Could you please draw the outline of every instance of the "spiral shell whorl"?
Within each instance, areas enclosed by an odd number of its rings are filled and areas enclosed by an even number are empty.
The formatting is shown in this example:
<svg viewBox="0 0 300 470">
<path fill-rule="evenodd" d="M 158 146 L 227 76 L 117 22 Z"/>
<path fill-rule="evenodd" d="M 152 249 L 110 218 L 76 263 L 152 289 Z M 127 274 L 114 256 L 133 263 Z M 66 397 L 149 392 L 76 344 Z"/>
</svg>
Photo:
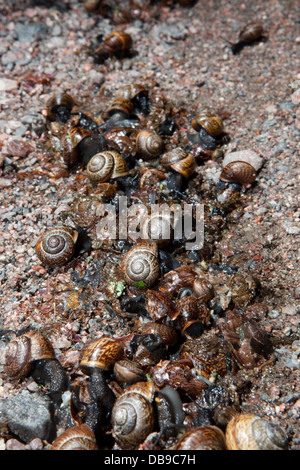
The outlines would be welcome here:
<svg viewBox="0 0 300 470">
<path fill-rule="evenodd" d="M 87 175 L 91 181 L 96 182 L 105 182 L 112 178 L 116 178 L 128 174 L 128 169 L 125 161 L 119 153 L 114 151 L 104 151 L 96 154 L 92 157 L 88 164 L 86 169 Z"/>
<path fill-rule="evenodd" d="M 138 133 L 136 140 L 136 144 L 137 154 L 145 160 L 151 160 L 156 158 L 163 152 L 164 144 L 162 138 L 156 133 L 152 131 L 147 130 L 143 130 Z"/>
<path fill-rule="evenodd" d="M 44 234 L 38 239 L 36 247 L 36 253 L 39 258 L 43 264 L 51 266 L 62 266 L 68 262 L 72 257 L 74 253 L 75 249 L 75 244 L 77 239 L 78 233 L 67 228 L 63 227 L 58 227 L 50 230 Z"/>
<path fill-rule="evenodd" d="M 145 247 L 141 246 L 142 247 L 133 247 L 126 255 L 123 260 L 122 265 L 122 269 L 127 283 L 132 285 L 138 282 L 144 282 L 148 287 L 154 284 L 159 277 L 160 269 L 159 264 L 157 258 L 153 252 Z"/>
</svg>

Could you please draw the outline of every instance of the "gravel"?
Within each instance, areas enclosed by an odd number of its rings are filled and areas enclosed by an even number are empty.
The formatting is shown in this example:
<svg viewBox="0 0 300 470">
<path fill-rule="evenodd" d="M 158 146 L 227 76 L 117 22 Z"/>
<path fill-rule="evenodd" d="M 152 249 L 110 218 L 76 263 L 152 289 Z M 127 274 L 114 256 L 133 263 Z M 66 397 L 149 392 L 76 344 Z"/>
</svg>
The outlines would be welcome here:
<svg viewBox="0 0 300 470">
<path fill-rule="evenodd" d="M 0 221 L 0 331 L 21 331 L 27 328 L 44 328 L 55 342 L 57 356 L 65 365 L 71 352 L 76 352 L 98 330 L 121 337 L 131 331 L 131 322 L 118 315 L 101 309 L 101 286 L 106 273 L 96 279 L 95 274 L 101 264 L 96 252 L 86 253 L 70 267 L 51 271 L 42 266 L 35 253 L 35 243 L 40 233 L 57 223 L 61 201 L 67 201 L 79 187 L 80 170 L 65 177 L 56 172 L 56 149 L 46 147 L 44 109 L 50 94 L 65 90 L 71 93 L 81 110 L 92 116 L 98 116 L 118 89 L 128 83 L 140 82 L 155 85 L 177 110 L 187 110 L 181 126 L 184 136 L 191 119 L 201 106 L 208 106 L 222 113 L 230 140 L 223 148 L 225 155 L 250 148 L 265 160 L 255 184 L 242 193 L 243 203 L 234 223 L 217 245 L 223 265 L 247 271 L 258 278 L 262 286 L 254 316 L 276 341 L 275 361 L 258 372 L 248 372 L 253 386 L 243 401 L 243 410 L 265 416 L 285 429 L 290 437 L 289 449 L 300 449 L 299 420 L 299 236 L 300 232 L 299 185 L 299 103 L 296 93 L 300 85 L 298 49 L 300 40 L 295 34 L 299 21 L 296 1 L 270 0 L 242 3 L 236 0 L 198 2 L 191 8 L 162 6 L 158 15 L 144 22 L 137 20 L 123 27 L 132 34 L 135 53 L 130 57 L 97 65 L 86 51 L 100 35 L 107 35 L 116 25 L 94 12 L 89 14 L 79 1 L 39 2 L 19 0 L 0 6 Z M 1 448 L 41 448 L 41 441 L 30 444 L 33 439 L 48 440 L 52 432 L 50 403 L 42 391 L 28 391 L 29 378 L 17 384 L 6 377 L 0 368 L 0 422 L 7 418 L 16 440 L 1 438 Z M 262 22 L 268 34 L 268 40 L 243 49 L 238 55 L 233 56 L 228 41 L 235 42 L 240 28 L 256 19 Z M 219 159 L 206 161 L 199 169 L 206 185 L 217 181 L 222 165 Z M 114 266 L 107 263 L 106 269 L 113 273 Z M 29 418 L 37 406 L 34 421 Z"/>
</svg>

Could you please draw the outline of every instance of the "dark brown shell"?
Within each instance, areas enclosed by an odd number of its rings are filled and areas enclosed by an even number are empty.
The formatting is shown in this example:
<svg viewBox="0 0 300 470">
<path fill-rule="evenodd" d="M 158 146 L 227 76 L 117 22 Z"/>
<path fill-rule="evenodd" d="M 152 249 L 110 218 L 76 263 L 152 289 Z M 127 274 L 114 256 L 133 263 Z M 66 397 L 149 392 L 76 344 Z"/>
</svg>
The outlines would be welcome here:
<svg viewBox="0 0 300 470">
<path fill-rule="evenodd" d="M 262 37 L 264 30 L 262 25 L 258 23 L 252 23 L 247 25 L 240 31 L 239 36 L 239 41 L 240 41 L 247 43 L 251 43 L 257 40 Z"/>
<path fill-rule="evenodd" d="M 162 156 L 161 161 L 162 166 L 166 169 L 175 171 L 181 174 L 186 178 L 188 178 L 192 175 L 195 170 L 196 166 L 196 162 L 195 157 L 184 150 L 178 147 L 171 150 L 167 152 Z"/>
<path fill-rule="evenodd" d="M 220 180 L 231 183 L 239 183 L 245 185 L 251 184 L 255 181 L 256 177 L 256 172 L 254 168 L 248 163 L 239 161 L 235 161 L 228 164 L 224 167 L 222 171 L 220 176 Z"/>
<path fill-rule="evenodd" d="M 112 369 L 115 363 L 123 358 L 124 354 L 124 346 L 122 342 L 110 337 L 103 337 L 92 340 L 84 346 L 81 352 L 80 363 L 80 367 L 84 369 L 98 368 L 102 370 L 108 370 Z"/>
<path fill-rule="evenodd" d="M 111 116 L 116 113 L 121 113 L 128 117 L 132 116 L 134 110 L 132 102 L 130 100 L 122 98 L 121 98 L 114 100 L 114 101 L 109 107 L 106 112 L 107 116 Z"/>
<path fill-rule="evenodd" d="M 47 265 L 52 267 L 65 265 L 73 257 L 75 250 L 75 246 L 78 236 L 78 232 L 65 227 L 58 227 L 49 230 L 38 238 L 36 246 L 36 253 L 38 257 L 44 265 Z"/>
<path fill-rule="evenodd" d="M 50 97 L 46 104 L 47 116 L 47 118 L 51 121 L 55 121 L 57 117 L 57 111 L 59 107 L 65 107 L 70 113 L 73 108 L 74 104 L 74 102 L 72 96 L 67 93 L 61 93 Z"/>
<path fill-rule="evenodd" d="M 63 151 L 62 153 L 64 162 L 69 166 L 74 166 L 79 162 L 80 156 L 78 150 L 78 146 L 81 141 L 92 134 L 92 131 L 87 131 L 89 130 L 79 127 L 71 127 L 65 134 L 63 138 Z"/>
<path fill-rule="evenodd" d="M 136 151 L 138 156 L 147 161 L 157 158 L 162 153 L 164 148 L 164 144 L 163 140 L 156 132 L 144 129 L 137 134 L 136 141 Z"/>
<path fill-rule="evenodd" d="M 197 131 L 200 131 L 201 128 L 204 128 L 207 133 L 216 138 L 220 136 L 223 132 L 223 121 L 221 117 L 216 114 L 209 111 L 203 111 L 193 118 L 191 122 L 192 127 Z"/>
<path fill-rule="evenodd" d="M 216 426 L 210 425 L 205 426 L 197 427 L 190 431 L 186 432 L 178 441 L 172 449 L 175 450 L 226 450 L 225 436 L 222 430 Z"/>
<path fill-rule="evenodd" d="M 110 50 L 112 54 L 128 52 L 132 46 L 132 37 L 127 33 L 123 31 L 114 31 L 106 37 L 103 45 Z"/>
<path fill-rule="evenodd" d="M 146 374 L 141 366 L 137 363 L 133 361 L 126 359 L 118 361 L 114 364 L 113 372 L 116 379 L 120 384 L 125 385 L 123 384 L 129 385 L 138 382 L 147 380 Z"/>
</svg>

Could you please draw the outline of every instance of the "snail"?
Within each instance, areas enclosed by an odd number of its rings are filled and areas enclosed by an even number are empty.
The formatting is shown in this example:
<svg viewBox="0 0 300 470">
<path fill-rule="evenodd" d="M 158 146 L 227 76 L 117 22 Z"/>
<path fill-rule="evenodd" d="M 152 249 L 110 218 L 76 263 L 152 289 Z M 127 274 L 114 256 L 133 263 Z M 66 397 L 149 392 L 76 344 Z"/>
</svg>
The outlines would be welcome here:
<svg viewBox="0 0 300 470">
<path fill-rule="evenodd" d="M 164 247 L 168 245 L 173 238 L 174 232 L 174 213 L 169 210 L 153 212 L 150 216 L 147 217 L 142 225 L 142 238 L 145 240 L 152 240 L 156 242 L 159 247 Z"/>
<path fill-rule="evenodd" d="M 61 395 L 68 387 L 68 378 L 62 366 L 56 357 L 52 344 L 43 334 L 38 331 L 32 331 L 10 341 L 5 349 L 5 357 L 4 372 L 10 377 L 14 379 L 23 379 L 30 374 L 38 384 L 48 388 L 53 400 L 60 400 Z"/>
<path fill-rule="evenodd" d="M 145 129 L 137 133 L 136 139 L 136 151 L 137 155 L 141 157 L 142 159 L 147 161 L 152 160 L 158 157 L 162 153 L 164 146 L 163 140 L 156 132 Z"/>
<path fill-rule="evenodd" d="M 244 413 L 246 414 L 238 414 L 231 419 L 227 425 L 225 433 L 226 441 L 227 450 L 286 450 L 288 446 L 288 440 L 286 434 L 279 426 L 268 421 L 256 415 Z"/>
<path fill-rule="evenodd" d="M 73 257 L 75 250 L 75 245 L 78 238 L 78 232 L 65 227 L 57 227 L 49 230 L 38 238 L 36 246 L 36 254 L 43 264 L 52 267 L 58 267 L 67 264 Z"/>
<path fill-rule="evenodd" d="M 76 165 L 79 161 L 80 157 L 79 146 L 82 141 L 86 138 L 92 135 L 93 132 L 83 128 L 79 127 L 72 127 L 63 135 L 63 151 L 62 153 L 64 162 L 70 167 Z"/>
<path fill-rule="evenodd" d="M 122 342 L 110 337 L 103 336 L 103 337 L 94 339 L 88 342 L 83 348 L 81 352 L 80 362 L 79 366 L 85 370 L 94 368 L 98 368 L 102 370 L 111 370 L 116 362 L 122 359 L 124 354 L 124 347 Z"/>
<path fill-rule="evenodd" d="M 196 273 L 191 266 L 187 265 L 183 265 L 166 273 L 162 279 L 160 283 L 159 290 L 164 293 L 168 295 L 173 295 L 178 292 L 182 288 L 193 288 L 193 284 L 196 277 Z"/>
<path fill-rule="evenodd" d="M 33 331 L 16 338 L 8 343 L 5 349 L 5 358 L 4 371 L 9 377 L 19 379 L 26 377 L 33 369 L 33 361 L 44 359 L 55 358 L 55 353 L 51 342 L 43 335 L 37 331 Z"/>
<path fill-rule="evenodd" d="M 259 23 L 251 23 L 247 25 L 240 31 L 239 35 L 238 42 L 234 44 L 231 44 L 231 48 L 232 52 L 234 55 L 241 51 L 245 45 L 247 45 L 255 42 L 263 38 L 264 36 L 264 30 L 263 26 Z"/>
<path fill-rule="evenodd" d="M 172 450 L 226 450 L 225 436 L 222 430 L 216 426 L 212 425 L 208 425 L 206 426 L 200 426 L 186 432 L 178 441 L 172 448 Z"/>
<path fill-rule="evenodd" d="M 98 447 L 95 436 L 93 432 L 87 424 L 83 423 L 83 424 L 73 426 L 68 429 L 55 439 L 51 446 L 51 450 L 85 450 L 83 451 L 92 450 L 98 450 Z"/>
<path fill-rule="evenodd" d="M 185 419 L 185 414 L 183 410 L 183 405 L 179 394 L 174 388 L 169 385 L 167 385 L 156 392 L 154 401 L 156 409 L 156 413 L 158 417 L 158 424 L 162 434 L 164 434 L 165 438 L 176 437 L 177 435 L 183 427 L 184 417 Z"/>
<path fill-rule="evenodd" d="M 146 292 L 145 307 L 152 320 L 155 321 L 170 318 L 174 310 L 174 306 L 172 300 L 167 293 L 160 292 L 149 289 Z"/>
<path fill-rule="evenodd" d="M 205 302 L 209 301 L 210 300 L 214 297 L 214 291 L 213 286 L 207 279 L 200 277 L 199 277 L 194 280 L 193 287 L 193 289 L 198 298 L 199 298 Z"/>
<path fill-rule="evenodd" d="M 72 96 L 67 93 L 60 93 L 49 98 L 46 104 L 47 118 L 51 121 L 58 121 L 63 123 L 67 122 L 70 117 L 70 114 L 74 106 L 74 102 Z"/>
<path fill-rule="evenodd" d="M 151 366 L 157 364 L 165 355 L 167 348 L 165 342 L 160 335 L 152 333 L 135 334 L 130 342 L 130 352 L 128 353 L 133 360 L 138 363 L 142 366 Z"/>
<path fill-rule="evenodd" d="M 107 415 L 109 415 L 115 400 L 114 394 L 106 382 L 106 372 L 112 370 L 115 363 L 123 358 L 124 354 L 124 347 L 123 342 L 110 337 L 103 336 L 102 338 L 96 338 L 88 342 L 82 349 L 80 357 L 79 366 L 89 377 L 88 390 L 91 397 L 97 405 L 103 407 L 105 410 Z"/>
<path fill-rule="evenodd" d="M 97 182 L 99 183 L 108 181 L 110 178 L 113 179 L 125 176 L 128 174 L 128 168 L 126 163 L 122 156 L 118 152 L 112 151 L 103 151 L 105 152 L 100 152 L 94 155 L 87 164 L 86 171 L 88 178 L 93 182 Z"/>
<path fill-rule="evenodd" d="M 216 114 L 206 110 L 204 110 L 194 117 L 191 122 L 192 127 L 198 132 L 203 129 L 210 135 L 215 138 L 218 138 L 223 132 L 224 127 L 222 118 Z"/>
<path fill-rule="evenodd" d="M 111 418 L 112 426 L 112 433 L 116 441 L 122 449 L 136 449 L 154 429 L 155 419 L 153 404 L 155 389 L 153 382 L 137 382 L 126 389 L 117 399 L 112 410 Z"/>
<path fill-rule="evenodd" d="M 158 280 L 160 272 L 160 268 L 157 256 L 157 247 L 153 245 L 141 244 L 130 249 L 122 260 L 121 269 L 124 275 L 126 282 L 130 285 L 140 282 L 144 283 L 146 286 L 150 287 Z"/>
<path fill-rule="evenodd" d="M 164 168 L 168 170 L 172 170 L 175 172 L 179 173 L 187 179 L 192 175 L 195 170 L 196 166 L 196 162 L 195 157 L 191 154 L 180 148 L 176 148 L 164 154 L 161 159 L 161 163 Z"/>
<path fill-rule="evenodd" d="M 123 98 L 118 98 L 120 99 L 115 99 L 111 105 L 108 108 L 105 113 L 105 117 L 107 116 L 108 118 L 116 114 L 118 114 L 120 119 L 129 118 L 133 115 L 134 108 L 132 103 L 131 100 Z"/>
<path fill-rule="evenodd" d="M 165 345 L 170 347 L 175 346 L 179 338 L 177 331 L 173 326 L 155 322 L 151 321 L 146 323 L 145 324 L 142 329 L 142 334 L 153 334 L 160 337 Z"/>
<path fill-rule="evenodd" d="M 148 114 L 150 110 L 149 108 L 150 104 L 149 99 L 149 91 L 143 84 L 134 83 L 124 87 L 116 93 L 116 97 L 126 99 L 131 101 L 133 105 L 136 112 L 140 112 L 146 114 Z"/>
<path fill-rule="evenodd" d="M 238 183 L 242 185 L 247 185 L 251 184 L 255 181 L 256 177 L 256 171 L 252 165 L 246 162 L 240 161 L 234 161 L 227 164 L 222 170 L 220 176 L 220 180 L 225 182 L 232 183 Z"/>
<path fill-rule="evenodd" d="M 125 385 L 130 385 L 134 383 L 146 380 L 146 375 L 142 367 L 136 362 L 132 361 L 128 359 L 118 360 L 114 365 L 113 372 L 116 379 L 120 384 Z"/>
<path fill-rule="evenodd" d="M 106 37 L 102 45 L 96 49 L 93 53 L 94 60 L 98 63 L 102 63 L 109 58 L 115 56 L 121 58 L 128 54 L 132 46 L 132 39 L 131 35 L 123 31 L 114 31 Z"/>
</svg>

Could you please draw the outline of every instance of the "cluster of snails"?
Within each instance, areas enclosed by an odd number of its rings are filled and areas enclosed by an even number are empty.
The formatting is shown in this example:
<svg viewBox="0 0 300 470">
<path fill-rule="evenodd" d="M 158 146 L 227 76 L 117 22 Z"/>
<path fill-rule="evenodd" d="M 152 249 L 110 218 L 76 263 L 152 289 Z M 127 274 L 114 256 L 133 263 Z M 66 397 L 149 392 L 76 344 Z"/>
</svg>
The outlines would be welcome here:
<svg viewBox="0 0 300 470">
<path fill-rule="evenodd" d="M 254 414 L 243 414 L 226 400 L 226 392 L 209 381 L 202 369 L 202 376 L 186 379 L 186 385 L 198 382 L 198 393 L 192 403 L 196 403 L 200 411 L 193 414 L 186 414 L 184 404 L 186 400 L 182 388 L 185 384 L 181 374 L 166 384 L 159 377 L 171 375 L 172 368 L 166 375 L 166 364 L 153 356 L 153 346 L 156 337 L 161 339 L 160 348 L 171 348 L 178 342 L 178 337 L 171 327 L 155 322 L 147 322 L 140 335 L 132 335 L 121 338 L 104 336 L 88 341 L 81 351 L 78 368 L 85 374 L 72 382 L 58 378 L 51 368 L 50 392 L 62 393 L 66 390 L 71 389 L 70 412 L 73 425 L 56 437 L 50 448 L 54 450 L 92 450 L 113 448 L 118 449 L 142 449 L 147 448 L 181 450 L 282 450 L 287 448 L 288 443 L 287 434 L 278 426 Z M 8 343 L 5 350 L 5 359 L 4 370 L 9 377 L 21 380 L 37 367 L 36 362 L 55 360 L 52 344 L 38 331 L 31 331 Z M 153 374 L 148 361 L 145 365 L 134 351 L 141 335 L 151 346 L 152 360 L 155 365 Z M 173 359 L 179 369 L 191 367 L 186 356 L 187 346 L 180 362 Z M 210 358 L 215 364 L 220 361 L 220 353 L 216 359 L 212 353 Z M 107 430 L 111 430 L 111 437 L 103 438 Z M 186 395 L 191 399 L 192 392 L 186 390 Z M 201 395 L 206 396 L 204 401 L 198 400 Z M 157 372 L 163 368 L 161 375 Z M 187 344 L 183 343 L 181 349 Z"/>
</svg>

